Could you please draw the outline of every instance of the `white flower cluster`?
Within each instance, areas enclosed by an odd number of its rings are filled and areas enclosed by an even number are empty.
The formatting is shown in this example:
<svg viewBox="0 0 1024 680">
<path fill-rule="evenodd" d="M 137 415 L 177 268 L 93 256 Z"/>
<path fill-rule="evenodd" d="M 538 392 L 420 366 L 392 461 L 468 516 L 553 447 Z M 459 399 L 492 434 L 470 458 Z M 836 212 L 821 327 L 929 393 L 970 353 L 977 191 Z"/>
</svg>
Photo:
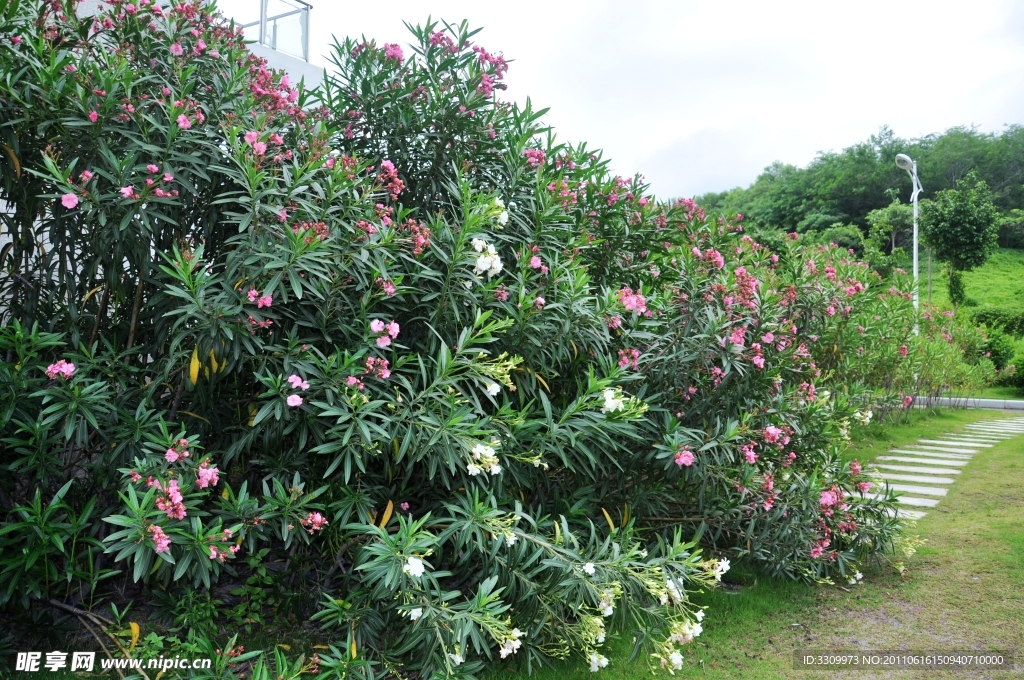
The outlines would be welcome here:
<svg viewBox="0 0 1024 680">
<path fill-rule="evenodd" d="M 683 657 L 681 653 L 677 651 L 673 651 L 669 656 L 668 660 L 672 670 L 682 670 Z"/>
<path fill-rule="evenodd" d="M 472 449 L 473 459 L 475 462 L 467 465 L 467 471 L 470 476 L 475 476 L 481 474 L 485 469 L 492 475 L 500 474 L 502 470 L 494 448 L 498 443 L 491 441 L 492 445 L 478 444 Z"/>
<path fill-rule="evenodd" d="M 455 653 L 449 653 L 448 656 L 451 661 L 453 666 L 457 666 L 461 665 L 464 661 L 462 654 L 457 652 Z"/>
<path fill-rule="evenodd" d="M 704 616 L 703 610 L 698 610 L 696 614 L 697 621 L 693 622 L 687 621 L 681 624 L 677 624 L 673 629 L 673 633 L 669 638 L 670 642 L 678 644 L 687 644 L 691 642 L 702 633 L 703 629 L 700 622 Z"/>
<path fill-rule="evenodd" d="M 474 272 L 479 275 L 486 273 L 491 277 L 501 272 L 503 266 L 500 257 L 497 253 L 495 247 L 486 243 L 483 239 L 473 238 L 472 244 L 475 251 L 480 254 L 477 259 Z"/>
<path fill-rule="evenodd" d="M 425 566 L 423 561 L 416 557 L 409 557 L 406 564 L 403 567 L 403 572 L 415 578 L 420 577 L 425 571 Z"/>
<path fill-rule="evenodd" d="M 585 573 L 591 576 L 595 575 L 595 566 L 593 562 L 589 562 L 584 564 L 582 568 Z"/>
<path fill-rule="evenodd" d="M 662 593 L 660 599 L 661 605 L 668 605 L 670 602 L 674 604 L 681 603 L 685 601 L 680 588 L 674 578 L 667 578 L 666 583 L 667 593 Z"/>
<path fill-rule="evenodd" d="M 512 654 L 516 653 L 523 643 L 518 639 L 526 635 L 516 627 L 511 632 L 511 636 L 505 640 L 499 649 L 499 654 L 501 658 L 505 658 Z"/>
<path fill-rule="evenodd" d="M 861 572 L 857 572 L 847 581 L 851 585 L 856 585 L 863 579 L 863 575 Z"/>
<path fill-rule="evenodd" d="M 509 219 L 509 214 L 507 210 L 505 210 L 505 205 L 500 197 L 496 197 L 493 203 L 494 211 L 498 212 L 497 221 L 499 225 L 503 226 L 507 224 Z"/>
<path fill-rule="evenodd" d="M 862 424 L 866 426 L 870 423 L 874 413 L 870 410 L 862 411 L 864 412 L 858 410 L 853 414 L 853 418 Z"/>
<path fill-rule="evenodd" d="M 609 660 L 602 655 L 595 652 L 591 654 L 589 658 L 590 664 L 590 670 L 592 673 L 608 666 Z"/>
<path fill-rule="evenodd" d="M 721 558 L 715 562 L 713 569 L 713 573 L 715 577 L 716 581 L 720 581 L 722 576 L 728 571 L 731 565 L 727 558 Z"/>
<path fill-rule="evenodd" d="M 604 617 L 609 617 L 613 615 L 614 611 L 614 603 L 615 595 L 613 591 L 609 590 L 605 590 L 602 594 L 602 598 L 598 604 L 598 608 L 602 611 Z"/>
<path fill-rule="evenodd" d="M 501 388 L 499 384 L 494 382 L 490 382 L 486 387 L 486 392 L 491 396 L 496 396 L 500 392 Z"/>
<path fill-rule="evenodd" d="M 617 390 L 611 389 L 607 389 L 602 392 L 605 402 L 601 412 L 606 413 L 621 411 L 624 407 L 625 400 Z"/>
</svg>

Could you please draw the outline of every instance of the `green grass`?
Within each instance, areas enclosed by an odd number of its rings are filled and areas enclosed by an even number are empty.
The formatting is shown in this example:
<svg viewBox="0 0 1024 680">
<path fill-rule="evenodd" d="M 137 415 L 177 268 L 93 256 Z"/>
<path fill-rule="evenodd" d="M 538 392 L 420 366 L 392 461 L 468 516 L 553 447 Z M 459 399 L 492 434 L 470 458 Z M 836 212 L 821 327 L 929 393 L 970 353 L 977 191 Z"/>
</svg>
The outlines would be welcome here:
<svg viewBox="0 0 1024 680">
<path fill-rule="evenodd" d="M 966 296 L 980 307 L 1005 307 L 1016 308 L 1021 307 L 1024 300 L 1024 250 L 1008 249 L 998 249 L 982 267 L 963 274 Z M 942 273 L 940 264 L 933 262 L 932 269 L 932 302 L 942 308 L 950 308 L 947 290 L 947 277 Z M 927 257 L 923 255 L 920 272 L 920 297 L 922 301 L 927 301 Z"/>
<path fill-rule="evenodd" d="M 1024 435 L 977 454 L 940 505 L 919 522 L 916 531 L 928 542 L 907 562 L 908 570 L 902 578 L 892 567 L 867 570 L 864 584 L 853 588 L 817 587 L 766 578 L 740 566 L 729 574 L 741 587 L 695 595 L 695 603 L 708 606 L 703 635 L 684 651 L 684 667 L 674 678 L 742 679 L 823 678 L 845 677 L 836 671 L 818 672 L 793 669 L 795 650 L 877 650 L 950 651 L 976 648 L 1024 650 L 1024 456 Z M 848 456 L 867 462 L 890 447 L 954 431 L 971 422 L 1007 417 L 999 412 L 942 410 L 935 413 L 913 412 L 905 425 L 884 427 L 874 425 L 858 431 Z M 629 664 L 630 640 L 618 640 L 607 646 L 611 665 L 594 677 L 583 662 L 563 664 L 533 673 L 538 680 L 579 680 L 595 677 L 623 680 L 646 677 L 669 678 L 667 671 L 650 672 L 644 660 Z M 853 671 L 849 678 L 944 677 L 948 674 L 892 671 L 880 673 Z M 487 680 L 526 680 L 526 672 L 510 669 L 489 675 Z M 955 677 L 988 677 L 959 672 Z"/>
<path fill-rule="evenodd" d="M 990 386 L 972 393 L 970 397 L 977 398 L 992 399 L 1015 400 L 1020 400 L 1024 399 L 1024 393 L 1014 387 L 1000 386 Z"/>
</svg>

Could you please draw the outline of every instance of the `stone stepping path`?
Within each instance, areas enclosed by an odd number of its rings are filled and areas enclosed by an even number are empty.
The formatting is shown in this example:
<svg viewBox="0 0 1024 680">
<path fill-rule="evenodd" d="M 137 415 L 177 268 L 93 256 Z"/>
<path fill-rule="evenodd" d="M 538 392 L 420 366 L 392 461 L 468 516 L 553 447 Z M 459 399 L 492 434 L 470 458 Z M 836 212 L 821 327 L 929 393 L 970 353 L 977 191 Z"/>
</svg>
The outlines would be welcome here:
<svg viewBox="0 0 1024 680">
<path fill-rule="evenodd" d="M 919 439 L 917 443 L 889 450 L 888 455 L 881 455 L 868 468 L 896 493 L 900 508 L 896 514 L 909 519 L 920 519 L 927 514 L 926 508 L 935 507 L 948 492 L 949 488 L 974 455 L 1004 440 L 1024 433 L 1024 416 L 1010 419 L 976 422 L 965 426 L 965 432 L 942 434 L 932 439 Z M 865 494 L 869 497 L 882 498 L 881 494 Z"/>
</svg>

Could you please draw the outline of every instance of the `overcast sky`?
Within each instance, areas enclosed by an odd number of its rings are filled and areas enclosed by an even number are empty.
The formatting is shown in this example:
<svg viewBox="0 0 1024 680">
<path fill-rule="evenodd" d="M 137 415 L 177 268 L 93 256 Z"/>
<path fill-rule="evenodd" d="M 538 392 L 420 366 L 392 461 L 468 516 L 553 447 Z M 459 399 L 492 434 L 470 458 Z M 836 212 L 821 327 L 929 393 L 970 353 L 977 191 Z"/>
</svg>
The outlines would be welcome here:
<svg viewBox="0 0 1024 680">
<path fill-rule="evenodd" d="M 659 197 L 687 196 L 751 183 L 775 159 L 804 167 L 818 151 L 837 150 L 867 138 L 888 124 L 899 137 L 912 138 L 960 125 L 976 125 L 983 131 L 1001 131 L 1007 124 L 1024 123 L 1024 2 L 985 0 L 967 2 L 876 0 L 794 2 L 786 0 L 738 2 L 712 1 L 519 1 L 514 3 L 450 0 L 392 0 L 376 3 L 313 0 L 311 48 L 314 62 L 329 49 L 332 34 L 359 36 L 408 45 L 410 36 L 401 22 L 422 23 L 429 16 L 484 27 L 476 42 L 513 61 L 504 81 L 510 86 L 504 96 L 550 108 L 545 120 L 564 139 L 604 149 L 618 174 L 643 173 Z"/>
</svg>

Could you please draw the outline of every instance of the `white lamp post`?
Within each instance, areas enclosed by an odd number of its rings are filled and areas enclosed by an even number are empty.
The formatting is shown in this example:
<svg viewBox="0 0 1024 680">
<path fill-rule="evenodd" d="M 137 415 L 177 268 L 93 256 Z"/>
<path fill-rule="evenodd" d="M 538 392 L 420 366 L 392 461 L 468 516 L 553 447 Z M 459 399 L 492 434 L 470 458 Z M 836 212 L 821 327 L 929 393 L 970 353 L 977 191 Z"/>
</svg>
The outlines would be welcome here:
<svg viewBox="0 0 1024 680">
<path fill-rule="evenodd" d="M 914 289 L 913 298 L 915 313 L 915 324 L 914 329 L 915 335 L 919 332 L 916 318 L 919 308 L 918 281 L 919 268 L 918 261 L 918 196 L 923 190 L 918 178 L 915 161 L 905 154 L 900 153 L 895 157 L 896 166 L 907 171 L 911 178 L 913 186 L 911 200 L 913 204 L 913 267 Z"/>
</svg>

